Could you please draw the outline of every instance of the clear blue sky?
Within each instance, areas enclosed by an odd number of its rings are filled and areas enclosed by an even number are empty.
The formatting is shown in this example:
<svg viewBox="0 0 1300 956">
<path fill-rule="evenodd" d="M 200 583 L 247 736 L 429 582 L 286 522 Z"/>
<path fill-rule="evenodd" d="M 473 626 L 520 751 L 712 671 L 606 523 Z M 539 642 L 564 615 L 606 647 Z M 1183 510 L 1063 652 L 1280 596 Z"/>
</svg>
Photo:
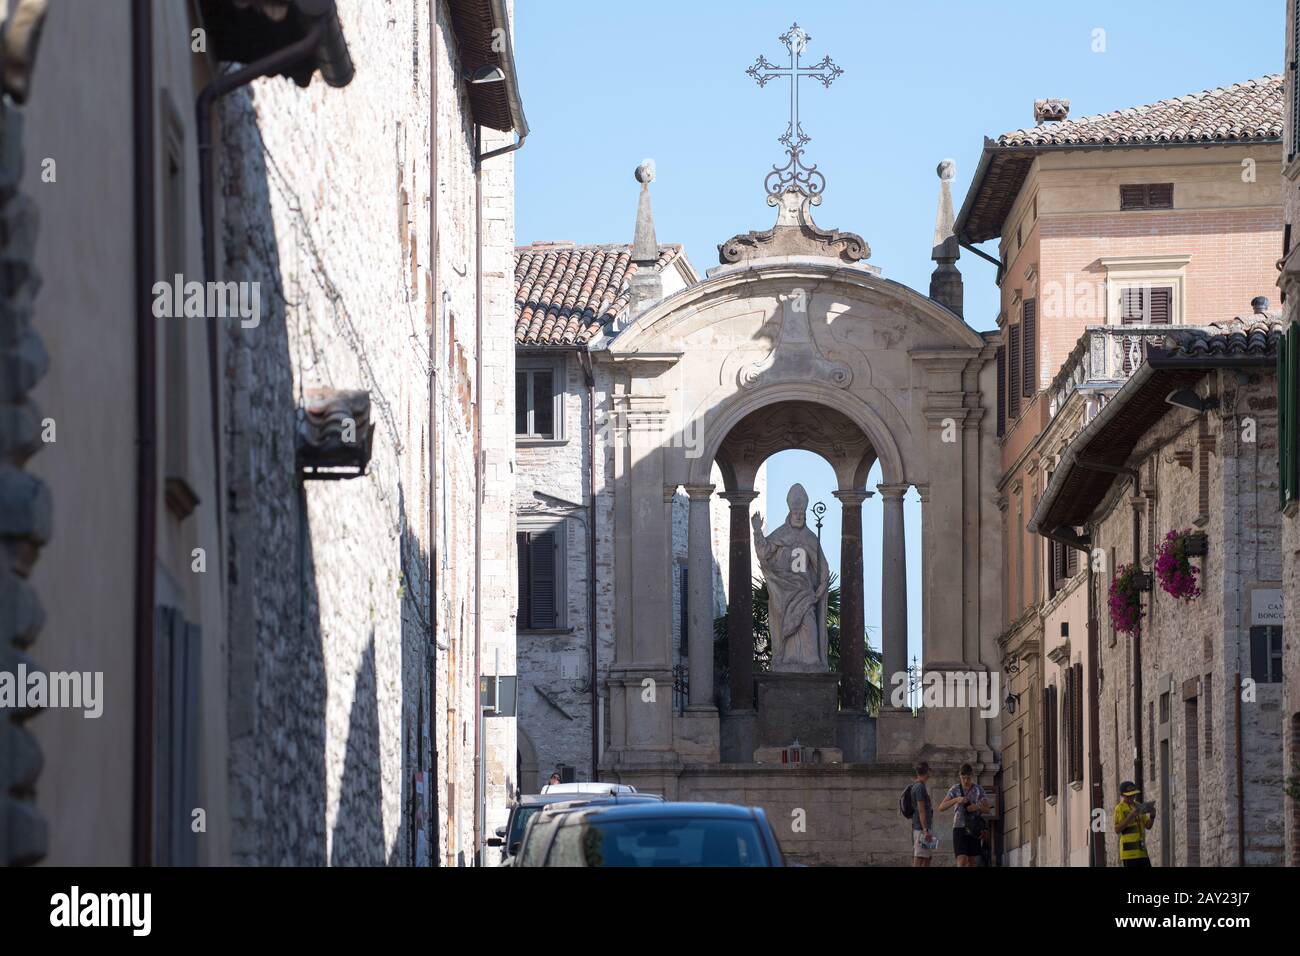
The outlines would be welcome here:
<svg viewBox="0 0 1300 956">
<path fill-rule="evenodd" d="M 517 158 L 517 241 L 631 242 L 637 196 L 632 170 L 645 156 L 656 159 L 658 174 L 652 193 L 659 241 L 682 243 L 700 273 L 717 263 L 716 246 L 737 232 L 770 227 L 773 217 L 763 198 L 762 177 L 783 156 L 775 140 L 784 130 L 788 109 L 788 81 L 773 81 L 761 89 L 744 71 L 760 55 L 784 64 L 779 36 L 796 20 L 812 36 L 804 64 L 829 56 L 845 71 L 827 90 L 811 80 L 801 81 L 801 119 L 812 140 L 806 155 L 829 179 L 818 223 L 864 236 L 885 276 L 926 291 L 940 159 L 957 160 L 954 200 L 959 209 L 986 137 L 1031 125 L 1035 98 L 1068 97 L 1073 117 L 1129 107 L 1283 70 L 1286 6 L 1279 0 L 1051 3 L 887 2 L 852 0 L 777 3 L 772 0 L 660 0 L 652 5 L 615 0 L 516 0 L 516 51 L 524 104 L 532 132 Z M 803 479 L 812 497 L 825 499 L 839 525 L 827 466 L 813 482 L 801 453 L 785 453 L 769 468 L 773 523 L 783 519 L 784 489 Z M 978 331 L 994 327 L 997 307 L 992 267 L 966 253 L 958 263 L 965 277 L 966 319 Z M 911 513 L 908 528 L 911 567 L 919 569 L 919 526 Z M 879 551 L 867 512 L 867 580 Z M 879 623 L 878 586 L 868 586 L 867 622 Z M 838 531 L 829 540 L 830 560 L 838 566 Z M 1094 52 L 1094 30 L 1104 30 L 1104 52 Z M 919 627 L 919 607 L 913 598 L 910 624 Z"/>
</svg>

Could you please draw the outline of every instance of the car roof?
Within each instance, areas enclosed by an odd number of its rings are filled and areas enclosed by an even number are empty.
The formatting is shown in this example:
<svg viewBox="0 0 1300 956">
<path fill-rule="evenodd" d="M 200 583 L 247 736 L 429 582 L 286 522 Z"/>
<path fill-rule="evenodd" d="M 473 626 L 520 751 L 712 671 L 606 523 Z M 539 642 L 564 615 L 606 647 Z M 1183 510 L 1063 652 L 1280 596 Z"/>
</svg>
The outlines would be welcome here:
<svg viewBox="0 0 1300 956">
<path fill-rule="evenodd" d="M 567 783 L 545 785 L 540 793 L 544 795 L 554 794 L 599 793 L 619 792 L 624 793 L 637 793 L 636 789 L 630 785 L 599 781 L 583 781 Z"/>
<path fill-rule="evenodd" d="M 573 809 L 596 806 L 656 804 L 662 804 L 665 799 L 659 794 L 637 794 L 619 793 L 611 794 L 565 795 L 560 801 L 546 804 L 546 813 L 551 814 L 561 813 Z"/>
<path fill-rule="evenodd" d="M 517 806 L 544 806 L 549 804 L 574 800 L 576 795 L 571 793 L 523 794 L 517 799 Z"/>
<path fill-rule="evenodd" d="M 701 802 L 670 803 L 642 802 L 632 803 L 610 801 L 576 806 L 571 808 L 559 807 L 554 809 L 555 815 L 562 815 L 569 821 L 581 815 L 599 815 L 602 820 L 614 821 L 630 819 L 713 819 L 754 820 L 759 812 L 754 808 L 733 804 Z"/>
</svg>

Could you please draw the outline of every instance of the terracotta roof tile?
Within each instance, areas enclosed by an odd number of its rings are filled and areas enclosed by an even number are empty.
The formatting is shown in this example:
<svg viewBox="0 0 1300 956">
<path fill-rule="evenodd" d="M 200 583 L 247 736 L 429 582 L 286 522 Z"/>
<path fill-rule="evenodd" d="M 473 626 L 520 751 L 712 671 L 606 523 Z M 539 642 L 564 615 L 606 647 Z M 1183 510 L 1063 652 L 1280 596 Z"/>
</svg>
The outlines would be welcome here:
<svg viewBox="0 0 1300 956">
<path fill-rule="evenodd" d="M 1149 355 L 1158 358 L 1203 358 L 1261 356 L 1275 356 L 1286 326 L 1277 318 L 1266 315 L 1253 315 L 1215 323 L 1201 328 L 1173 330 L 1168 334 L 1166 347 L 1150 347 Z"/>
<path fill-rule="evenodd" d="M 584 345 L 604 326 L 626 309 L 629 301 L 629 279 L 637 267 L 630 262 L 631 244 L 577 245 L 569 243 L 537 243 L 515 248 L 515 345 L 537 347 L 558 347 Z M 656 269 L 661 272 L 682 253 L 682 245 L 660 245 Z"/>
<path fill-rule="evenodd" d="M 1112 112 L 1054 122 L 1006 133 L 996 140 L 996 145 L 1010 147 L 1084 145 L 1243 142 L 1279 139 L 1282 133 L 1283 84 L 1281 74 L 1271 74 L 1256 79 Z"/>
</svg>

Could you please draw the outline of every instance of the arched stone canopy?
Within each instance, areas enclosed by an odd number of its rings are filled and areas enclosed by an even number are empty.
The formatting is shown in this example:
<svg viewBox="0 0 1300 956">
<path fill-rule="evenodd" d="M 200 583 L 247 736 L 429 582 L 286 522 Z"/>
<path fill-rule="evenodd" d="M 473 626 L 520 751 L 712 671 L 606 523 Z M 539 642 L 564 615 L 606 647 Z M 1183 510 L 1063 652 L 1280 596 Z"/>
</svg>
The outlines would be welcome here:
<svg viewBox="0 0 1300 956">
<path fill-rule="evenodd" d="M 799 449 L 817 453 L 832 466 L 840 490 L 861 490 L 865 484 L 865 474 L 859 482 L 856 474 L 864 459 L 874 463 L 876 457 L 869 438 L 852 419 L 831 407 L 807 401 L 792 400 L 766 404 L 747 415 L 729 430 L 719 449 L 719 457 L 725 457 L 729 467 L 723 472 L 728 492 L 752 489 L 758 470 L 769 457 L 784 450 Z"/>
<path fill-rule="evenodd" d="M 963 670 L 995 658 L 996 560 L 980 528 L 996 529 L 994 416 L 983 414 L 995 393 L 992 347 L 948 308 L 867 268 L 824 257 L 776 257 L 713 270 L 709 278 L 651 306 L 591 353 L 609 378 L 609 407 L 624 439 L 614 449 L 613 489 L 616 659 L 610 682 L 611 730 L 609 769 L 616 773 L 646 773 L 648 768 L 720 760 L 719 716 L 712 698 L 712 586 L 707 576 L 689 575 L 689 703 L 683 713 L 645 703 L 644 680 L 673 680 L 668 564 L 673 559 L 665 496 L 682 486 L 690 497 L 688 568 L 712 567 L 712 466 L 717 462 L 731 509 L 732 592 L 744 596 L 749 578 L 749 519 L 754 473 L 765 458 L 785 448 L 802 447 L 822 454 L 837 472 L 847 554 L 856 549 L 859 564 L 842 568 L 842 580 L 860 582 L 841 593 L 846 613 L 861 609 L 861 508 L 868 493 L 880 493 L 884 515 L 881 546 L 883 643 L 886 675 L 906 667 L 907 619 L 903 497 L 910 486 L 924 489 L 922 590 L 927 664 Z M 923 743 L 975 756 L 988 748 L 965 715 L 927 714 L 923 738 L 912 719 L 885 722 L 883 713 L 875 745 L 880 755 L 911 759 Z M 743 646 L 732 659 L 732 701 L 753 707 L 744 691 L 746 655 Z M 732 638 L 750 637 L 747 611 L 740 610 Z M 878 460 L 883 480 L 874 490 L 864 487 L 868 474 Z M 943 529 L 943 546 L 935 548 L 931 527 Z"/>
<path fill-rule="evenodd" d="M 773 260 L 714 270 L 708 279 L 656 304 L 623 329 L 605 350 L 605 359 L 627 367 L 639 360 L 656 363 L 628 383 L 629 394 L 659 395 L 668 400 L 672 452 L 665 462 L 669 482 L 703 484 L 729 433 L 749 414 L 779 402 L 807 402 L 833 409 L 848 418 L 869 438 L 887 483 L 927 483 L 923 422 L 913 412 L 916 377 L 910 358 L 912 352 L 947 353 L 952 360 L 977 360 L 986 343 L 957 316 L 929 298 L 860 267 L 810 257 L 795 261 Z M 961 406 L 966 383 L 960 372 L 949 389 Z"/>
</svg>

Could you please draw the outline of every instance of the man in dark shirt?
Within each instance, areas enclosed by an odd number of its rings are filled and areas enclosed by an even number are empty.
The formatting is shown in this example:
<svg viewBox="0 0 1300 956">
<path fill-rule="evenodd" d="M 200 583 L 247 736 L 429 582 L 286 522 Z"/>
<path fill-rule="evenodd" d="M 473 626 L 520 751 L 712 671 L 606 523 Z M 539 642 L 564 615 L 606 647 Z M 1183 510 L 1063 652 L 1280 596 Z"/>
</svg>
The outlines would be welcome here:
<svg viewBox="0 0 1300 956">
<path fill-rule="evenodd" d="M 922 761 L 916 767 L 916 776 L 912 786 L 911 798 L 914 809 L 912 817 L 913 837 L 913 867 L 928 867 L 931 863 L 933 839 L 932 831 L 933 817 L 933 808 L 926 784 L 930 770 L 928 763 Z"/>
</svg>

